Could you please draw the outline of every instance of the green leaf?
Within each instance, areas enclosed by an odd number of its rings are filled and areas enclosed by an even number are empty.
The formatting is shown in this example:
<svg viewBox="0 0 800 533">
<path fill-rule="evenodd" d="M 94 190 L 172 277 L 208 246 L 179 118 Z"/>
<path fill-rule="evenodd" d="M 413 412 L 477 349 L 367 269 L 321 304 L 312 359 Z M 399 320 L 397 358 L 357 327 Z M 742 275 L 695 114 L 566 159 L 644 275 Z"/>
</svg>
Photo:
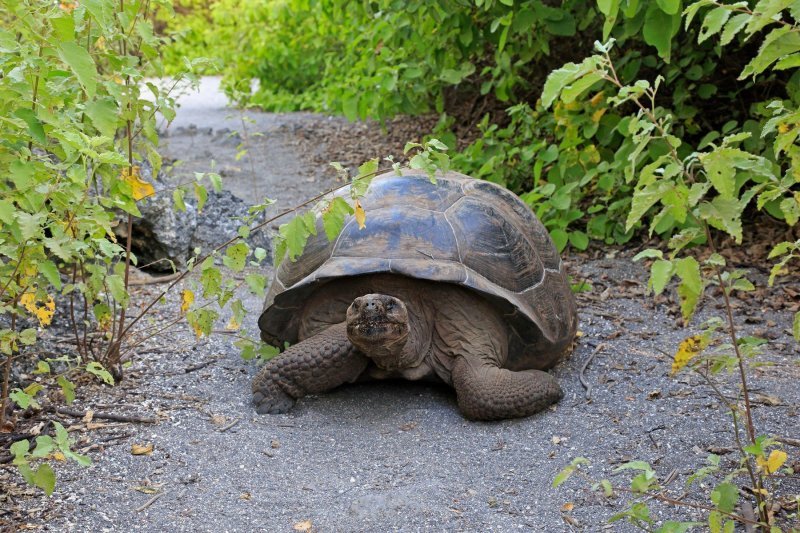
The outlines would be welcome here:
<svg viewBox="0 0 800 533">
<path fill-rule="evenodd" d="M 358 167 L 358 176 L 354 179 L 358 179 L 374 173 L 378 170 L 379 164 L 379 158 L 374 158 L 364 163 Z"/>
<path fill-rule="evenodd" d="M 659 55 L 665 62 L 669 63 L 671 54 L 671 42 L 673 37 L 677 32 L 680 26 L 681 15 L 678 13 L 671 15 L 666 13 L 655 3 L 651 3 L 645 16 L 645 20 L 643 30 L 644 41 L 657 49 Z"/>
<path fill-rule="evenodd" d="M 752 75 L 754 77 L 762 72 L 773 63 L 782 57 L 786 56 L 795 52 L 800 51 L 800 33 L 793 31 L 791 26 L 783 26 L 770 32 L 765 38 L 760 48 L 758 53 L 744 68 L 738 79 L 742 80 Z"/>
<path fill-rule="evenodd" d="M 198 212 L 201 212 L 207 201 L 208 195 L 207 189 L 203 186 L 198 183 L 194 183 L 194 193 L 196 198 L 198 202 L 197 208 Z"/>
<path fill-rule="evenodd" d="M 113 386 L 115 382 L 113 376 L 98 362 L 94 361 L 87 364 L 86 369 L 88 372 L 100 378 L 104 382 L 109 385 Z"/>
<path fill-rule="evenodd" d="M 47 144 L 47 139 L 42 124 L 37 117 L 34 111 L 30 109 L 20 108 L 15 111 L 14 115 L 27 123 L 30 135 L 37 142 L 42 145 Z"/>
<path fill-rule="evenodd" d="M 674 268 L 672 262 L 667 260 L 659 259 L 652 264 L 650 278 L 648 284 L 652 289 L 656 295 L 661 294 L 666 286 L 672 278 L 674 272 Z"/>
<path fill-rule="evenodd" d="M 329 241 L 335 240 L 338 236 L 343 228 L 346 217 L 354 212 L 352 207 L 341 197 L 336 197 L 331 202 L 326 209 L 322 211 L 322 219 L 324 230 Z"/>
<path fill-rule="evenodd" d="M 729 19 L 724 29 L 720 38 L 720 45 L 724 46 L 729 44 L 733 39 L 741 30 L 750 19 L 750 15 L 746 13 L 742 13 L 734 16 Z"/>
<path fill-rule="evenodd" d="M 84 89 L 88 97 L 92 99 L 96 91 L 96 84 L 97 74 L 95 64 L 93 60 L 86 49 L 73 42 L 61 42 L 58 48 L 58 55 L 64 63 L 66 63 L 76 76 L 79 82 Z"/>
<path fill-rule="evenodd" d="M 18 211 L 16 215 L 17 220 L 21 233 L 22 239 L 27 240 L 41 234 L 42 225 L 46 220 L 46 213 L 38 213 L 32 214 L 22 211 Z"/>
<path fill-rule="evenodd" d="M 550 235 L 555 245 L 559 252 L 561 252 L 565 249 L 569 239 L 568 234 L 565 230 L 558 228 L 550 230 Z"/>
<path fill-rule="evenodd" d="M 16 388 L 11 393 L 10 391 L 9 396 L 13 402 L 22 409 L 26 409 L 34 403 L 35 403 L 33 398 L 20 389 Z"/>
<path fill-rule="evenodd" d="M 46 279 L 58 290 L 61 290 L 62 284 L 59 271 L 53 262 L 49 260 L 43 260 L 38 263 L 39 272 L 43 274 Z"/>
<path fill-rule="evenodd" d="M 173 204 L 175 208 L 179 211 L 184 212 L 186 211 L 186 206 L 184 201 L 185 191 L 180 188 L 176 188 L 173 192 L 172 196 L 173 198 Z"/>
<path fill-rule="evenodd" d="M 46 463 L 39 466 L 34 475 L 33 478 L 34 485 L 42 489 L 48 497 L 51 495 L 55 487 L 56 477 L 54 472 L 48 463 Z"/>
<path fill-rule="evenodd" d="M 589 239 L 588 235 L 581 231 L 575 230 L 569 233 L 569 240 L 570 244 L 579 250 L 584 250 L 588 247 Z"/>
<path fill-rule="evenodd" d="M 794 315 L 792 331 L 794 339 L 798 342 L 800 342 L 800 310 Z"/>
<path fill-rule="evenodd" d="M 71 404 L 75 398 L 75 385 L 65 377 L 62 375 L 58 375 L 57 382 L 61 389 L 67 404 Z"/>
<path fill-rule="evenodd" d="M 117 274 L 107 276 L 105 281 L 112 296 L 116 302 L 123 306 L 127 306 L 129 301 L 129 296 L 125 288 L 125 283 L 123 277 Z"/>
<path fill-rule="evenodd" d="M 13 224 L 15 220 L 16 209 L 13 204 L 9 201 L 0 198 L 0 220 L 5 224 Z"/>
<path fill-rule="evenodd" d="M 91 120 L 97 130 L 103 135 L 111 138 L 115 137 L 120 122 L 119 115 L 119 108 L 115 99 L 108 97 L 100 98 L 89 103 L 85 107 L 86 114 Z"/>
<path fill-rule="evenodd" d="M 294 261 L 297 256 L 301 255 L 303 251 L 308 238 L 311 232 L 308 229 L 301 216 L 296 216 L 288 223 L 284 224 L 279 227 L 279 232 L 285 240 L 290 260 Z"/>
<path fill-rule="evenodd" d="M 674 262 L 675 272 L 681 280 L 678 287 L 678 292 L 682 314 L 685 322 L 688 322 L 695 310 L 700 297 L 703 291 L 703 284 L 699 264 L 695 258 L 691 257 L 685 257 Z"/>
<path fill-rule="evenodd" d="M 728 20 L 732 12 L 732 11 L 723 7 L 719 7 L 709 11 L 705 17 L 702 24 L 701 29 L 698 35 L 698 44 L 719 32 Z"/>
<path fill-rule="evenodd" d="M 54 450 L 55 446 L 52 437 L 45 435 L 41 435 L 36 437 L 36 447 L 31 454 L 32 457 L 37 458 L 43 458 L 50 454 Z"/>
<path fill-rule="evenodd" d="M 245 280 L 250 290 L 259 297 L 263 298 L 267 281 L 265 276 L 260 274 L 252 273 L 246 276 Z"/>
<path fill-rule="evenodd" d="M 719 510 L 725 513 L 731 513 L 734 509 L 739 497 L 738 489 L 734 484 L 727 482 L 723 482 L 716 486 L 716 487 L 711 493 L 710 498 Z"/>
<path fill-rule="evenodd" d="M 695 527 L 703 525 L 699 522 L 682 522 L 672 521 L 668 520 L 663 523 L 663 525 L 656 530 L 656 533 L 684 533 Z"/>
<path fill-rule="evenodd" d="M 213 262 L 211 267 L 204 267 L 201 273 L 200 281 L 203 288 L 203 298 L 211 298 L 217 296 L 219 293 L 222 280 L 222 274 L 217 268 L 213 268 Z"/>
<path fill-rule="evenodd" d="M 226 250 L 226 254 L 223 258 L 223 264 L 235 272 L 239 272 L 244 269 L 246 263 L 246 259 L 250 252 L 250 249 L 248 245 L 244 243 L 238 243 L 228 247 Z"/>
<path fill-rule="evenodd" d="M 545 109 L 550 107 L 553 102 L 559 95 L 562 91 L 577 80 L 595 71 L 602 61 L 602 58 L 598 56 L 590 56 L 579 64 L 572 63 L 568 63 L 559 69 L 555 70 L 548 75 L 544 85 L 541 97 L 542 104 Z"/>
<path fill-rule="evenodd" d="M 657 0 L 658 5 L 663 12 L 667 14 L 672 15 L 679 13 L 681 6 L 681 0 Z"/>
</svg>

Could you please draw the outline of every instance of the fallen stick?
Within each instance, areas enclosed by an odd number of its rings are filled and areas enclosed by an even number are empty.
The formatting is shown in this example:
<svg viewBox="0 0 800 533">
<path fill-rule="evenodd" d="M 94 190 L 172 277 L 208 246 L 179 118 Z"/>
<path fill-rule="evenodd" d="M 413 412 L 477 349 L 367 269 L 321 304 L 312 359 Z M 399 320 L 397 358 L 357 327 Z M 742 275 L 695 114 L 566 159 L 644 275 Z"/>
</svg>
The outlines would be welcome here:
<svg viewBox="0 0 800 533">
<path fill-rule="evenodd" d="M 146 509 L 154 503 L 166 493 L 162 492 L 156 494 L 150 499 L 141 506 L 139 507 L 134 511 L 139 512 L 140 512 Z"/>
<path fill-rule="evenodd" d="M 92 418 L 97 418 L 122 422 L 137 423 L 148 423 L 152 424 L 157 422 L 157 418 L 137 415 L 128 415 L 99 412 L 93 412 Z M 85 417 L 88 413 L 79 410 L 62 407 L 55 407 L 54 409 L 56 413 L 79 418 Z"/>
<path fill-rule="evenodd" d="M 220 432 L 224 432 L 233 427 L 240 422 L 240 419 L 236 419 L 218 430 Z"/>
</svg>

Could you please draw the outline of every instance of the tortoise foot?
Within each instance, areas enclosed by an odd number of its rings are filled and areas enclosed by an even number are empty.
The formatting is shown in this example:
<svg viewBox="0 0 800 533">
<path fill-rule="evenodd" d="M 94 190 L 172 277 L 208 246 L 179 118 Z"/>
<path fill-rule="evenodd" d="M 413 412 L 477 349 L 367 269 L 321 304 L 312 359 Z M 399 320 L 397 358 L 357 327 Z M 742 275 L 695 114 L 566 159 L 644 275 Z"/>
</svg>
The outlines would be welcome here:
<svg viewBox="0 0 800 533">
<path fill-rule="evenodd" d="M 252 398 L 257 414 L 280 414 L 288 412 L 295 405 L 295 399 L 284 392 L 278 387 L 265 387 L 256 390 L 254 385 L 254 390 Z"/>
</svg>

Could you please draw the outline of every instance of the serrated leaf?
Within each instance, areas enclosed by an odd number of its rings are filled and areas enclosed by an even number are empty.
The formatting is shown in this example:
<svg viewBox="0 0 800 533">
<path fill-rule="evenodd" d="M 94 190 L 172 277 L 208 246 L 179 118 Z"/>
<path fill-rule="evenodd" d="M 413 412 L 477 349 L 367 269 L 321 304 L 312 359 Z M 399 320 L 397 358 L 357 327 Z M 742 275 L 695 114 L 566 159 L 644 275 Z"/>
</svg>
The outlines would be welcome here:
<svg viewBox="0 0 800 533">
<path fill-rule="evenodd" d="M 543 88 L 541 98 L 542 104 L 545 109 L 549 108 L 562 91 L 577 80 L 595 71 L 600 63 L 602 58 L 595 56 L 591 56 L 579 64 L 573 63 L 568 63 L 559 69 L 555 70 L 548 75 Z"/>
<path fill-rule="evenodd" d="M 661 294 L 666 286 L 672 278 L 674 270 L 672 262 L 668 260 L 659 259 L 652 264 L 649 282 L 648 284 L 656 295 Z"/>
<path fill-rule="evenodd" d="M 223 264 L 235 272 L 239 272 L 245 268 L 247 256 L 250 254 L 250 249 L 248 245 L 241 242 L 228 247 L 223 258 Z"/>
<path fill-rule="evenodd" d="M 734 16 L 729 19 L 724 29 L 720 38 L 720 45 L 724 46 L 730 43 L 733 39 L 747 23 L 752 16 L 746 13 L 742 13 Z"/>
<path fill-rule="evenodd" d="M 698 335 L 693 335 L 683 340 L 680 344 L 674 356 L 671 371 L 673 375 L 685 367 L 690 361 L 701 353 L 708 345 L 708 341 L 704 336 Z"/>
<path fill-rule="evenodd" d="M 678 293 L 680 301 L 681 310 L 684 321 L 688 322 L 695 310 L 698 302 L 703 290 L 703 284 L 700 272 L 699 263 L 692 257 L 686 257 L 674 262 L 675 267 L 675 271 L 681 280 L 678 286 Z"/>
<path fill-rule="evenodd" d="M 324 229 L 329 242 L 336 239 L 344 226 L 344 222 L 347 216 L 353 213 L 353 209 L 342 197 L 335 197 L 322 213 L 322 220 Z"/>
<path fill-rule="evenodd" d="M 41 435 L 36 437 L 36 446 L 31 455 L 32 457 L 39 458 L 43 458 L 49 455 L 54 450 L 55 446 L 53 439 L 47 435 Z"/>
<path fill-rule="evenodd" d="M 698 44 L 719 32 L 728 20 L 732 12 L 732 11 L 723 7 L 719 7 L 709 11 L 704 18 L 698 37 Z"/>
<path fill-rule="evenodd" d="M 201 308 L 187 313 L 187 320 L 198 338 L 204 335 L 207 336 L 211 334 L 214 323 L 218 317 L 217 313 L 211 310 Z"/>
<path fill-rule="evenodd" d="M 128 305 L 129 300 L 129 296 L 125 288 L 125 283 L 123 277 L 117 274 L 112 275 L 108 275 L 105 280 L 108 287 L 109 291 L 116 302 L 125 307 Z"/>
<path fill-rule="evenodd" d="M 139 166 L 134 165 L 129 167 L 123 167 L 119 178 L 130 186 L 133 199 L 136 201 L 149 197 L 155 194 L 155 189 L 150 183 L 142 179 Z"/>
<path fill-rule="evenodd" d="M 787 459 L 787 453 L 781 450 L 772 450 L 768 458 L 764 459 L 763 457 L 757 457 L 756 461 L 761 470 L 769 474 L 777 472 Z"/>
<path fill-rule="evenodd" d="M 723 482 L 716 486 L 714 490 L 711 493 L 710 497 L 712 501 L 719 510 L 725 513 L 729 513 L 733 511 L 739 496 L 738 488 L 734 484 L 727 482 Z"/>
<path fill-rule="evenodd" d="M 200 281 L 201 285 L 203 288 L 203 298 L 211 298 L 216 296 L 219 294 L 222 280 L 222 276 L 220 271 L 212 266 L 203 269 L 201 274 Z"/>
<path fill-rule="evenodd" d="M 279 231 L 285 245 L 290 260 L 294 261 L 296 257 L 302 254 L 310 232 L 301 216 L 296 216 L 287 223 L 280 226 Z"/>
<path fill-rule="evenodd" d="M 55 474 L 49 464 L 46 463 L 39 466 L 33 477 L 34 485 L 42 489 L 48 497 L 50 496 L 54 490 L 56 479 Z"/>
<path fill-rule="evenodd" d="M 795 52 L 800 51 L 800 34 L 792 30 L 792 26 L 782 26 L 770 32 L 765 38 L 757 54 L 744 68 L 738 79 L 742 80 L 750 76 L 755 76 L 765 70 L 773 63 L 782 57 L 786 56 Z"/>
<path fill-rule="evenodd" d="M 114 385 L 115 382 L 113 376 L 98 362 L 94 361 L 87 364 L 86 370 L 90 373 L 100 378 L 104 382 L 109 385 Z"/>
<path fill-rule="evenodd" d="M 75 397 L 75 385 L 62 375 L 59 375 L 57 379 L 57 383 L 60 387 L 64 396 L 66 404 L 70 404 L 74 401 Z"/>
<path fill-rule="evenodd" d="M 180 308 L 181 314 L 185 314 L 190 308 L 192 304 L 195 300 L 194 292 L 189 289 L 183 289 L 181 292 L 181 304 Z"/>
<path fill-rule="evenodd" d="M 84 89 L 89 99 L 93 98 L 96 91 L 96 79 L 98 78 L 95 64 L 87 50 L 73 41 L 59 43 L 57 54 L 61 60 L 68 65 L 77 78 L 79 82 Z"/>
<path fill-rule="evenodd" d="M 267 281 L 265 276 L 254 273 L 246 275 L 245 280 L 250 290 L 259 297 L 263 297 Z"/>
<path fill-rule="evenodd" d="M 103 135 L 113 139 L 119 126 L 119 110 L 118 105 L 115 99 L 110 97 L 103 97 L 88 103 L 85 107 L 85 113 L 91 120 L 96 129 Z"/>
<path fill-rule="evenodd" d="M 356 179 L 375 173 L 378 169 L 379 163 L 379 158 L 374 158 L 364 163 L 358 167 L 358 175 Z"/>
<path fill-rule="evenodd" d="M 37 263 L 39 271 L 57 290 L 61 290 L 62 284 L 59 271 L 54 263 L 49 260 L 44 260 Z"/>
</svg>

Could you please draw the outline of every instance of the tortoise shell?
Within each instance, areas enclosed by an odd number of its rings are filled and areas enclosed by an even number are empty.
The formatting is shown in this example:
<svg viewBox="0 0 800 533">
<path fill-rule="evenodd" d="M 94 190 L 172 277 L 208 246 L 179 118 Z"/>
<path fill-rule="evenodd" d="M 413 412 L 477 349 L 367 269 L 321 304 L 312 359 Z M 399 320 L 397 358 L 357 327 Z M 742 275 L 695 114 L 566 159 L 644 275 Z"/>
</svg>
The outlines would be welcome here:
<svg viewBox="0 0 800 533">
<path fill-rule="evenodd" d="M 577 311 L 564 266 L 546 229 L 529 208 L 517 196 L 498 185 L 453 172 L 437 177 L 436 185 L 423 175 L 409 174 L 387 173 L 374 178 L 366 194 L 360 201 L 366 213 L 366 228 L 360 229 L 353 215 L 347 218 L 343 230 L 335 241 L 328 241 L 318 215 L 316 236 L 311 236 L 302 255 L 293 262 L 287 259 L 280 264 L 269 290 L 259 324 L 264 341 L 277 346 L 296 342 L 302 309 L 309 295 L 324 283 L 338 278 L 378 273 L 389 273 L 415 278 L 456 284 L 478 292 L 494 303 L 510 327 L 509 358 L 505 366 L 512 370 L 551 367 L 567 352 L 577 328 Z M 349 187 L 336 193 L 349 198 Z"/>
</svg>

